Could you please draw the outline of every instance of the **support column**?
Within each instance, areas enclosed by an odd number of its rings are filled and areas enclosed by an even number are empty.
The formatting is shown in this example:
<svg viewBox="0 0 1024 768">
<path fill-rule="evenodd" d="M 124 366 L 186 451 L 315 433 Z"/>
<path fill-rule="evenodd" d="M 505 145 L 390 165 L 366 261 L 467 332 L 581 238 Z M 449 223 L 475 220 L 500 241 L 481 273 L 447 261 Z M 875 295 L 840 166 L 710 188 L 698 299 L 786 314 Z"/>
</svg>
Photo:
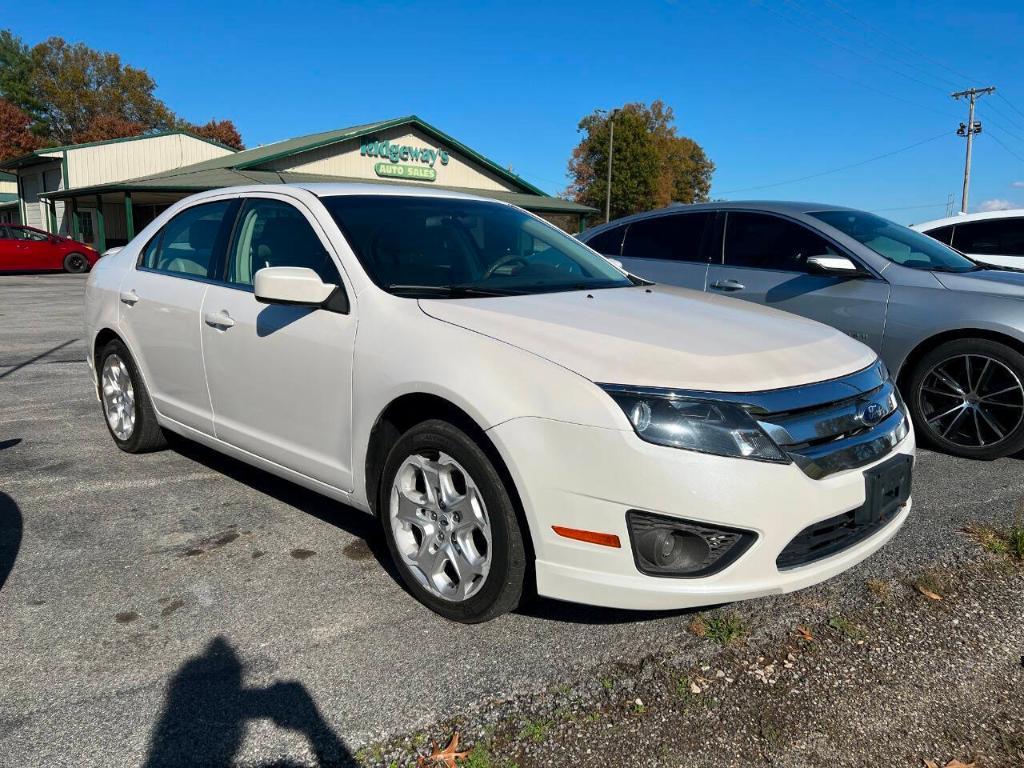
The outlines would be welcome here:
<svg viewBox="0 0 1024 768">
<path fill-rule="evenodd" d="M 72 237 L 77 241 L 81 242 L 81 231 L 80 218 L 76 198 L 71 198 L 70 200 L 72 223 Z"/>
<path fill-rule="evenodd" d="M 57 224 L 55 201 L 51 198 L 47 201 L 47 205 L 49 216 L 49 232 L 52 234 L 59 234 Z"/>
<path fill-rule="evenodd" d="M 579 217 L 579 224 L 578 233 L 581 233 L 585 231 L 587 223 L 587 215 L 582 213 Z"/>
<path fill-rule="evenodd" d="M 96 223 L 97 251 L 102 254 L 106 249 L 106 238 L 104 217 L 102 205 L 102 195 L 96 195 Z"/>
<path fill-rule="evenodd" d="M 124 192 L 124 200 L 127 234 L 127 238 L 129 241 L 133 239 L 135 235 L 133 212 L 132 192 Z"/>
</svg>

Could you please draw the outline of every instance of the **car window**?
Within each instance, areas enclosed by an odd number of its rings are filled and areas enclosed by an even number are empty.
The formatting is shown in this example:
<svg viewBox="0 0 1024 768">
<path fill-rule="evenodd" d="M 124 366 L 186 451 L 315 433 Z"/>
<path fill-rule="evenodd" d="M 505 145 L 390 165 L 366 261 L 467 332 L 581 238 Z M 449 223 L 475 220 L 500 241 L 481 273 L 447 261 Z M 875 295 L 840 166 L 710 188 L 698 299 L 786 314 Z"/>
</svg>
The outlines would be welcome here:
<svg viewBox="0 0 1024 768">
<path fill-rule="evenodd" d="M 950 245 L 951 243 L 954 226 L 949 224 L 948 226 L 941 227 L 925 231 L 924 233 L 936 240 L 946 245 Z"/>
<path fill-rule="evenodd" d="M 21 231 L 23 231 L 25 239 L 36 242 L 44 242 L 49 240 L 49 236 L 43 233 L 26 229 Z"/>
<path fill-rule="evenodd" d="M 208 278 L 217 277 L 210 272 L 216 270 L 226 237 L 225 219 L 234 201 L 218 201 L 189 207 L 170 220 L 156 237 L 147 245 L 142 258 L 142 266 L 163 272 L 188 276 Z"/>
<path fill-rule="evenodd" d="M 622 245 L 623 237 L 625 233 L 625 226 L 618 226 L 604 231 L 586 240 L 586 244 L 595 251 L 604 255 L 616 257 L 620 255 Z"/>
<path fill-rule="evenodd" d="M 334 263 L 306 218 L 292 205 L 276 200 L 253 198 L 245 202 L 237 225 L 228 263 L 227 282 L 241 286 L 252 286 L 255 274 L 260 269 L 267 267 L 306 267 L 314 270 L 324 283 L 339 284 L 340 278 Z"/>
<path fill-rule="evenodd" d="M 702 249 L 702 243 L 705 231 L 712 218 L 712 213 L 687 213 L 665 215 L 643 219 L 631 223 L 628 227 L 622 249 L 622 257 L 658 259 L 677 261 L 704 262 L 705 258 Z"/>
<path fill-rule="evenodd" d="M 16 227 L 11 227 L 10 229 L 11 239 L 18 240 L 29 240 L 28 234 L 28 230 L 22 228 Z"/>
<path fill-rule="evenodd" d="M 979 269 L 975 263 L 951 248 L 922 233 L 867 212 L 852 210 L 813 211 L 810 215 L 850 237 L 886 259 L 908 268 L 949 272 L 967 272 Z"/>
<path fill-rule="evenodd" d="M 968 254 L 1024 256 L 1024 218 L 1001 218 L 957 224 L 953 239 L 953 247 Z"/>
<path fill-rule="evenodd" d="M 0 225 L 0 239 L 12 239 L 10 234 L 10 230 L 6 227 Z"/>
<path fill-rule="evenodd" d="M 729 212 L 726 218 L 724 248 L 724 261 L 726 265 L 795 272 L 807 272 L 806 259 L 811 256 L 830 255 L 839 253 L 829 242 L 806 227 L 779 217 L 756 213 L 738 212 Z"/>
<path fill-rule="evenodd" d="M 591 250 L 557 228 L 518 209 L 502 203 L 470 199 L 380 194 L 330 196 L 321 198 L 364 268 L 377 285 L 399 296 L 447 298 L 520 294 L 633 286 L 634 282 Z"/>
</svg>

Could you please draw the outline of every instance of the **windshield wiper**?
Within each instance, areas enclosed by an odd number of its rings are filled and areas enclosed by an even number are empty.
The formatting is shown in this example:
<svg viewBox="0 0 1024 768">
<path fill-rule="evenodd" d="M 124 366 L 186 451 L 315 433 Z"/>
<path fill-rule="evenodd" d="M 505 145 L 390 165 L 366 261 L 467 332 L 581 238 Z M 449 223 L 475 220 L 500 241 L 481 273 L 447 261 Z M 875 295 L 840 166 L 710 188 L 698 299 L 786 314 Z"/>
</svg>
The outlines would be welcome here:
<svg viewBox="0 0 1024 768">
<path fill-rule="evenodd" d="M 492 297 L 518 295 L 519 291 L 508 290 L 495 288 L 487 288 L 463 285 L 440 285 L 390 284 L 384 287 L 390 292 L 398 294 L 423 294 L 447 298 Z"/>
</svg>

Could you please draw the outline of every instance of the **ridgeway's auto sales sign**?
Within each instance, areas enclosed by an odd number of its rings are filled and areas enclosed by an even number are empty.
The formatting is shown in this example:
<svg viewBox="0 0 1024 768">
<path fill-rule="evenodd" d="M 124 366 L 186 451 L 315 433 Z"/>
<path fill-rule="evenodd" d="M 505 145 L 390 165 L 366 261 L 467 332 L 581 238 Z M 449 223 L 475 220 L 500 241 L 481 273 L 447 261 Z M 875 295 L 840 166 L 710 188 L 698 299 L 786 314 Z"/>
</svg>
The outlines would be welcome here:
<svg viewBox="0 0 1024 768">
<path fill-rule="evenodd" d="M 449 154 L 443 149 L 393 143 L 387 140 L 369 140 L 360 144 L 360 156 L 385 158 L 386 162 L 379 162 L 374 165 L 374 171 L 378 176 L 392 178 L 403 178 L 424 181 L 433 181 L 437 179 L 436 162 L 440 161 L 441 165 L 447 165 L 449 161 Z"/>
</svg>

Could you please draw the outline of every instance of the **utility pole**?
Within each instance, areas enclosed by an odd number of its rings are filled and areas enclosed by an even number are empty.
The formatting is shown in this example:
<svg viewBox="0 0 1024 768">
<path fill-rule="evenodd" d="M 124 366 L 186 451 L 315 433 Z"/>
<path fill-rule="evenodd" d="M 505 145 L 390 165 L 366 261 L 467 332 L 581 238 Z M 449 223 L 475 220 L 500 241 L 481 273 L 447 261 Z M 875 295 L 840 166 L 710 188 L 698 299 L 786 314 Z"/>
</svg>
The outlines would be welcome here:
<svg viewBox="0 0 1024 768">
<path fill-rule="evenodd" d="M 956 100 L 967 97 L 969 104 L 969 118 L 967 123 L 961 123 L 957 132 L 959 136 L 966 136 L 967 142 L 961 210 L 962 214 L 967 212 L 969 191 L 972 151 L 973 135 L 981 132 L 981 123 L 974 120 L 976 99 L 980 96 L 991 94 L 997 89 L 993 86 L 981 88 L 972 88 L 954 93 L 950 96 Z"/>
<path fill-rule="evenodd" d="M 614 122 L 618 109 L 613 109 L 609 115 L 609 124 L 610 128 L 609 141 L 609 151 L 607 181 L 605 218 L 607 224 L 610 220 L 610 208 L 611 196 L 612 174 L 612 167 L 614 147 Z"/>
</svg>

